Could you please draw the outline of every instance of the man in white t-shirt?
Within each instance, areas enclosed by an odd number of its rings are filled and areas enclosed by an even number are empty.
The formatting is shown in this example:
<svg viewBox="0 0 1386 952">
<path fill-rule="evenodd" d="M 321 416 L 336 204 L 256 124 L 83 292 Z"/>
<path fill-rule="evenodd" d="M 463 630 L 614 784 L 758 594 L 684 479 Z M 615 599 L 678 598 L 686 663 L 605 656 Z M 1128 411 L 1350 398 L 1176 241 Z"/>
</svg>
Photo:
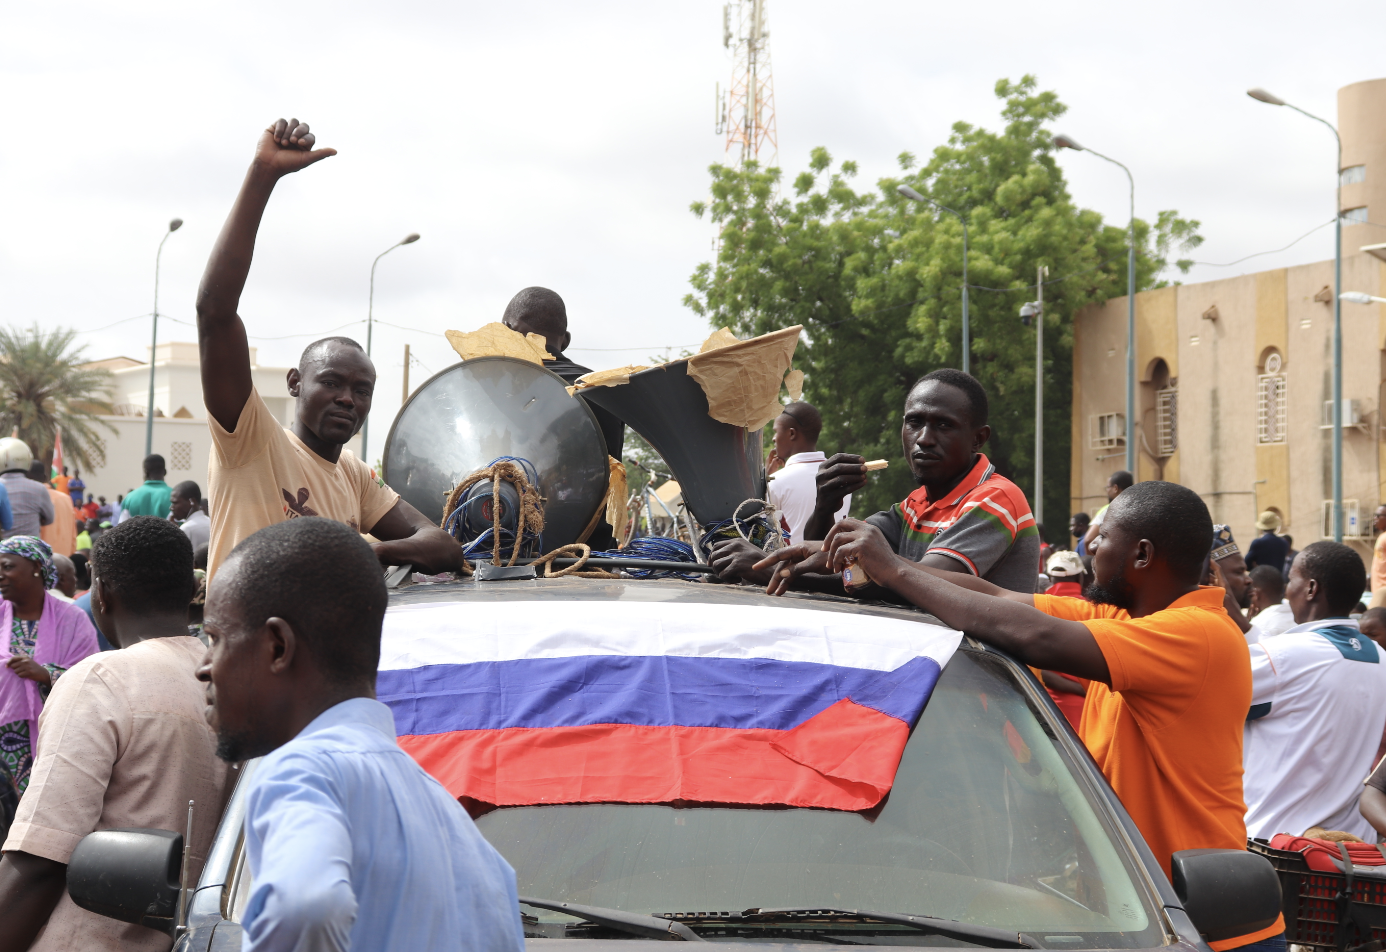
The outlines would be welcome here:
<svg viewBox="0 0 1386 952">
<path fill-rule="evenodd" d="M 773 424 L 774 449 L 771 458 L 771 466 L 777 462 L 782 466 L 769 475 L 768 501 L 778 510 L 781 527 L 790 534 L 789 544 L 803 543 L 805 524 L 813 513 L 817 496 L 816 477 L 820 464 L 826 459 L 825 454 L 817 450 L 817 442 L 822 426 L 822 418 L 817 408 L 806 402 L 798 401 L 786 405 Z M 845 517 L 850 509 L 851 497 L 849 493 L 833 517 L 833 524 Z"/>
<path fill-rule="evenodd" d="M 1373 842 L 1376 834 L 1357 809 L 1363 766 L 1372 763 L 1386 723 L 1386 664 L 1378 647 L 1348 616 L 1366 587 L 1366 570 L 1359 556 L 1346 545 L 1325 541 L 1305 547 L 1293 564 L 1286 594 L 1298 625 L 1250 646 L 1254 694 L 1244 733 L 1244 789 L 1247 835 L 1267 839 L 1280 832 L 1298 835 L 1315 826 L 1348 832 Z"/>
<path fill-rule="evenodd" d="M 1249 644 L 1254 644 L 1264 639 L 1278 635 L 1296 625 L 1293 610 L 1284 599 L 1285 577 L 1282 571 L 1267 565 L 1260 565 L 1251 570 L 1248 615 L 1251 627 L 1245 634 Z"/>
</svg>

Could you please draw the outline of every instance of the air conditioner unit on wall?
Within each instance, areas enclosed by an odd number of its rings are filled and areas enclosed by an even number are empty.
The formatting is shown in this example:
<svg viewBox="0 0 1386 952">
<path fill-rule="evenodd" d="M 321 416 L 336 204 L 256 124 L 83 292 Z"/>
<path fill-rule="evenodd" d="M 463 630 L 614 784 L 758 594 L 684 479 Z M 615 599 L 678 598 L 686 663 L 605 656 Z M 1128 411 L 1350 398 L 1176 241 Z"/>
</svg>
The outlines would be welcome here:
<svg viewBox="0 0 1386 952">
<path fill-rule="evenodd" d="M 1354 539 L 1374 536 L 1370 525 L 1362 525 L 1358 499 L 1343 499 L 1343 535 L 1345 539 Z M 1322 502 L 1321 532 L 1324 539 L 1334 539 L 1332 519 L 1333 501 L 1329 499 Z"/>
<path fill-rule="evenodd" d="M 1342 399 L 1342 427 L 1354 427 L 1365 431 L 1366 427 L 1362 415 L 1358 401 L 1346 398 Z M 1326 400 L 1323 405 L 1323 412 L 1320 429 L 1331 429 L 1333 425 L 1333 400 Z"/>
</svg>

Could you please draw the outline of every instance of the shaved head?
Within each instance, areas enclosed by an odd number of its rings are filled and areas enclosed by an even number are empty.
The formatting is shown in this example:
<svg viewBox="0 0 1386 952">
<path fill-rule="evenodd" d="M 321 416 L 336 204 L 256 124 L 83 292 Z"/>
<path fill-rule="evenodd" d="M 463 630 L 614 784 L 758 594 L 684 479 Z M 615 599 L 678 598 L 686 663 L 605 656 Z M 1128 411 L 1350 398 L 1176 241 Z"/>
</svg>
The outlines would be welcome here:
<svg viewBox="0 0 1386 952">
<path fill-rule="evenodd" d="M 306 374 L 308 365 L 322 359 L 335 350 L 343 347 L 357 351 L 365 356 L 365 349 L 357 342 L 349 338 L 338 336 L 334 336 L 317 340 L 307 346 L 302 353 L 298 364 L 298 368 L 301 374 Z"/>
<path fill-rule="evenodd" d="M 504 324 L 522 334 L 535 333 L 545 338 L 550 352 L 557 355 L 567 348 L 570 339 L 566 309 L 563 299 L 554 291 L 541 287 L 528 287 L 517 293 L 507 305 L 502 318 Z"/>
</svg>

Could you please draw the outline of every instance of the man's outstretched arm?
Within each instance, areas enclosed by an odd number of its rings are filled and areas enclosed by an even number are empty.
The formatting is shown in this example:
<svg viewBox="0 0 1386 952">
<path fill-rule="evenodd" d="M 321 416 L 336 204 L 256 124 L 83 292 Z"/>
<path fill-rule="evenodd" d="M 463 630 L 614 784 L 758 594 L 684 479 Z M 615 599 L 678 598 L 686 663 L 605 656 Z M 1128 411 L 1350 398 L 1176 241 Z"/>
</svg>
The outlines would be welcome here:
<svg viewBox="0 0 1386 952">
<path fill-rule="evenodd" d="M 1107 662 L 1091 632 L 1082 623 L 1053 617 L 1033 607 L 1033 596 L 1010 592 L 967 574 L 942 571 L 913 563 L 897 556 L 877 527 L 853 520 L 844 520 L 830 530 L 822 555 L 828 570 L 839 572 L 851 561 L 861 565 L 874 581 L 940 619 L 945 624 L 1005 651 L 1034 667 L 1062 672 L 1111 684 Z"/>
<path fill-rule="evenodd" d="M 402 498 L 369 531 L 379 541 L 371 546 L 382 565 L 412 565 L 420 571 L 430 574 L 461 570 L 463 556 L 460 544 Z"/>
<path fill-rule="evenodd" d="M 267 203 L 277 180 L 336 153 L 333 149 L 312 150 L 315 139 L 307 124 L 281 118 L 261 134 L 250 167 L 232 209 L 216 243 L 201 282 L 197 299 L 197 317 L 204 402 L 211 416 L 227 431 L 233 431 L 253 389 L 246 332 L 237 310 L 251 264 L 256 236 Z"/>
</svg>

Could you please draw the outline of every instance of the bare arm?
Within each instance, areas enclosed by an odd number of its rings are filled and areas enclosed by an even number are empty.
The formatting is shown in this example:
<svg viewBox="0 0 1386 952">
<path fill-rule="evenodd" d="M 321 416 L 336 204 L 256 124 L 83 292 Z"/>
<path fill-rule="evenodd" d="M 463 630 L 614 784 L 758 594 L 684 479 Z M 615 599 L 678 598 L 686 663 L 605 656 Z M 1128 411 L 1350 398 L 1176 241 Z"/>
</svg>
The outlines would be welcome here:
<svg viewBox="0 0 1386 952">
<path fill-rule="evenodd" d="M 1003 650 L 1034 667 L 1060 671 L 1110 684 L 1110 673 L 1105 659 L 1093 635 L 1083 624 L 1051 616 L 1034 608 L 1034 596 L 1006 591 L 970 575 L 943 571 L 912 563 L 896 555 L 878 529 L 866 523 L 846 519 L 833 528 L 824 544 L 829 569 L 840 572 L 848 563 L 857 562 L 878 583 L 939 618 L 944 623 Z"/>
<path fill-rule="evenodd" d="M 65 883 L 67 865 L 20 851 L 10 851 L 0 857 L 0 908 L 5 918 L 5 927 L 0 930 L 0 952 L 21 952 L 28 949 L 61 898 Z"/>
<path fill-rule="evenodd" d="M 233 431 L 253 388 L 246 331 L 237 311 L 252 260 L 256 236 L 267 203 L 278 179 L 336 153 L 333 149 L 312 150 L 315 139 L 307 124 L 280 119 L 261 134 L 252 163 L 204 272 L 197 299 L 197 317 L 204 402 L 210 414 L 226 431 Z"/>
<path fill-rule="evenodd" d="M 459 543 L 402 498 L 370 529 L 371 534 L 381 541 L 371 545 L 383 565 L 399 565 L 410 564 L 420 571 L 432 574 L 461 570 L 463 555 Z"/>
<path fill-rule="evenodd" d="M 1380 835 L 1386 836 L 1386 795 L 1374 787 L 1364 786 L 1360 797 L 1359 810 L 1362 815 Z"/>
</svg>

